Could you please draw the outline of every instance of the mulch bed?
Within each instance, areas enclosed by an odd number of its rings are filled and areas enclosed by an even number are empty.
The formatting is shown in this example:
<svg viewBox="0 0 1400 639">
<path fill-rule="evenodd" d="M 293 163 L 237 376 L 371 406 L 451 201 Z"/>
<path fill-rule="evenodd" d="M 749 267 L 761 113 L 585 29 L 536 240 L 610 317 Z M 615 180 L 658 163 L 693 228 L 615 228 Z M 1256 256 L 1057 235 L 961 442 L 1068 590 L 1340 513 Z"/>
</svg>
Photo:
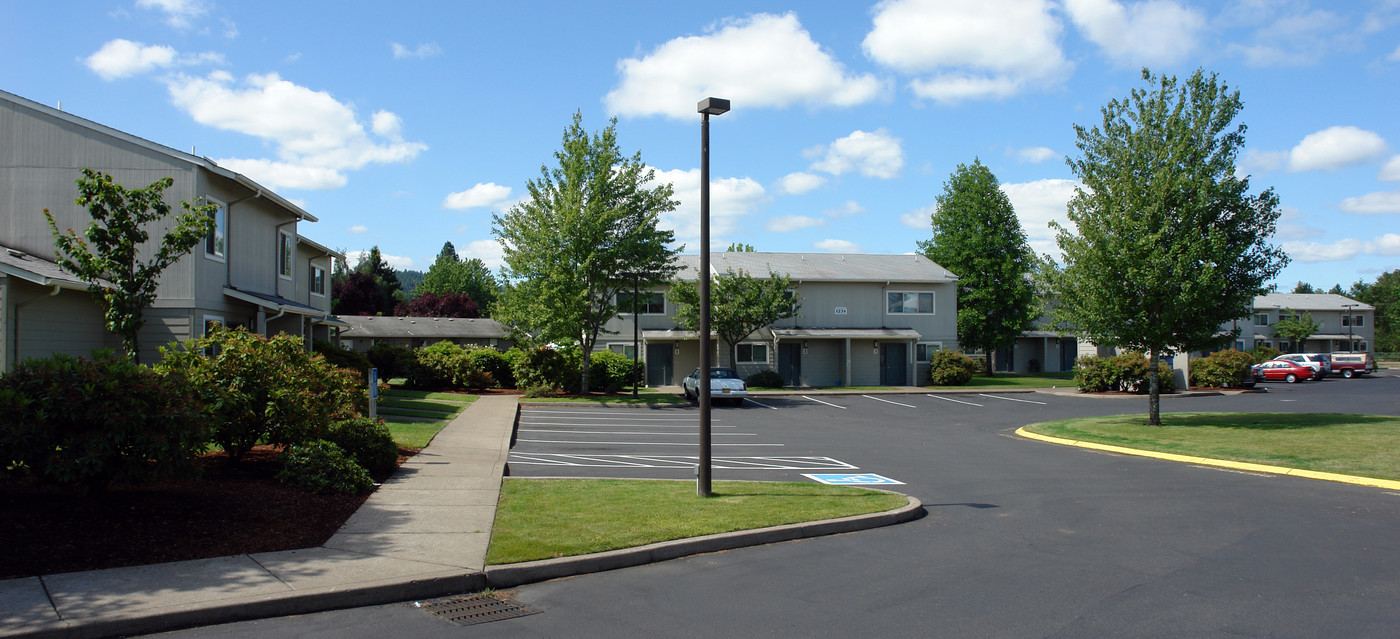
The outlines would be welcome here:
<svg viewBox="0 0 1400 639">
<path fill-rule="evenodd" d="M 38 485 L 30 477 L 0 475 L 0 579 L 313 547 L 328 540 L 368 497 L 368 493 L 359 495 L 318 495 L 278 483 L 274 477 L 280 468 L 275 447 L 260 446 L 249 452 L 238 466 L 230 465 L 222 453 L 210 453 L 200 459 L 204 472 L 201 480 L 171 480 L 135 487 L 116 487 L 98 496 Z"/>
</svg>

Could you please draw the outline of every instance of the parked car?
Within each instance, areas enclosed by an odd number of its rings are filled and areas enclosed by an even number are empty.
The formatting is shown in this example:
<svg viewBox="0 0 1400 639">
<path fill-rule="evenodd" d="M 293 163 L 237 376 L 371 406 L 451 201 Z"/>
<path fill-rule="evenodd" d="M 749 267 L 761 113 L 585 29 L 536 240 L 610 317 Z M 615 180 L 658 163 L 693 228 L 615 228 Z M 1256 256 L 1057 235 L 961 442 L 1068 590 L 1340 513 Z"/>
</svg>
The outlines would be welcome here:
<svg viewBox="0 0 1400 639">
<path fill-rule="evenodd" d="M 1310 367 L 1288 360 L 1274 359 L 1255 365 L 1252 370 L 1256 381 L 1276 381 L 1281 380 L 1290 383 L 1295 383 L 1301 380 L 1314 379 L 1316 375 L 1315 371 Z"/>
<path fill-rule="evenodd" d="M 1274 358 L 1276 360 L 1287 360 L 1313 369 L 1315 379 L 1321 379 L 1332 373 L 1331 358 L 1329 354 L 1323 353 L 1290 353 L 1280 355 Z"/>
<path fill-rule="evenodd" d="M 710 394 L 712 402 L 722 399 L 730 400 L 736 405 L 740 404 L 747 395 L 747 385 L 732 368 L 712 367 L 710 371 Z M 698 400 L 699 374 L 700 369 L 698 367 L 682 381 L 682 387 L 685 397 L 690 400 Z"/>
<path fill-rule="evenodd" d="M 1339 374 L 1348 379 L 1358 375 L 1374 373 L 1376 369 L 1375 361 L 1371 353 L 1332 353 L 1331 358 L 1332 370 L 1334 374 Z"/>
</svg>

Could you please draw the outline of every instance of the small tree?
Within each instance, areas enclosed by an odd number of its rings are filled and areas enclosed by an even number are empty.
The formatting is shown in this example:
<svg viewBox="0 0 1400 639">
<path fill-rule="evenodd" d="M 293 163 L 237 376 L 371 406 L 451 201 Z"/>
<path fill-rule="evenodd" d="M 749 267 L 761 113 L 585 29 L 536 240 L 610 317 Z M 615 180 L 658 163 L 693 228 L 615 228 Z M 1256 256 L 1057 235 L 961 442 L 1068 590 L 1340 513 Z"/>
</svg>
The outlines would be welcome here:
<svg viewBox="0 0 1400 639">
<path fill-rule="evenodd" d="M 173 228 L 164 235 L 159 246 L 145 262 L 139 258 L 150 236 L 148 225 L 162 222 L 169 216 L 171 207 L 163 199 L 164 191 L 175 183 L 172 178 L 162 178 L 143 189 L 129 190 L 113 182 L 112 175 L 84 168 L 77 182 L 79 193 L 76 203 L 88 209 L 93 221 L 80 237 L 72 227 L 62 232 L 47 208 L 43 211 L 55 239 L 57 264 L 87 282 L 104 314 L 105 329 L 121 337 L 124 350 L 133 361 L 139 362 L 139 333 L 144 323 L 143 312 L 155 299 L 160 276 L 165 269 L 188 253 L 214 229 L 213 212 L 217 205 L 193 205 L 183 201 L 179 203 L 185 212 L 175 216 Z"/>
<path fill-rule="evenodd" d="M 730 270 L 711 280 L 711 327 L 729 348 L 731 362 L 736 361 L 737 343 L 759 329 L 785 318 L 796 317 L 801 301 L 788 293 L 792 282 L 788 276 L 770 272 L 767 278 L 754 278 L 742 270 Z M 697 282 L 680 280 L 672 282 L 668 297 L 677 305 L 676 320 L 688 330 L 697 330 L 699 325 L 699 295 Z"/>
<path fill-rule="evenodd" d="M 463 294 L 474 300 L 482 316 L 488 316 L 497 297 L 499 285 L 494 275 L 481 259 L 473 258 L 465 260 L 460 259 L 452 243 L 446 242 L 434 263 L 426 273 L 423 280 L 415 289 L 415 294 L 419 296 L 432 293 L 442 296 L 453 294 Z"/>
<path fill-rule="evenodd" d="M 1274 332 L 1276 336 L 1286 338 L 1296 345 L 1297 350 L 1302 350 L 1303 343 L 1320 329 L 1322 323 L 1314 321 L 1311 315 L 1306 313 L 1298 314 L 1291 309 L 1284 309 L 1281 314 L 1283 318 L 1274 325 Z"/>
</svg>

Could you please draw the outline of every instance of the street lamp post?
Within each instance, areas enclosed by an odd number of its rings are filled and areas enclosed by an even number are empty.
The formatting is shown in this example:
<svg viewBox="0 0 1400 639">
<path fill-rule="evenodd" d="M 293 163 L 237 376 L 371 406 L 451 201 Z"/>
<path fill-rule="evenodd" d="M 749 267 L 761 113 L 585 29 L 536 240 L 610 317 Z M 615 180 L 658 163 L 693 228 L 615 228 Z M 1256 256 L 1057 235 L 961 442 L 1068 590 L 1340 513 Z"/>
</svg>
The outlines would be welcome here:
<svg viewBox="0 0 1400 639">
<path fill-rule="evenodd" d="M 639 383 L 638 376 L 639 348 L 639 282 L 642 272 L 621 272 L 625 276 L 631 276 L 634 280 L 634 292 L 632 298 L 632 310 L 634 330 L 633 348 L 634 350 L 632 374 L 631 376 L 633 385 L 632 394 L 635 400 L 638 396 L 638 387 Z"/>
<path fill-rule="evenodd" d="M 1351 309 L 1357 306 L 1357 304 L 1343 304 L 1344 310 L 1346 314 L 1345 320 L 1348 327 L 1348 345 L 1347 352 L 1349 353 L 1354 352 L 1354 345 L 1355 345 L 1353 329 L 1355 318 L 1351 313 Z"/>
<path fill-rule="evenodd" d="M 710 186 L 709 169 L 709 116 L 727 113 L 730 109 L 730 100 L 709 97 L 698 102 L 697 109 L 702 116 L 701 137 L 700 233 L 699 299 L 700 313 L 698 341 L 700 345 L 699 360 L 699 375 L 697 392 L 700 416 L 699 451 L 699 460 L 697 468 L 697 494 L 701 497 L 711 497 L 711 390 L 710 377 L 711 357 L 710 338 L 710 254 L 709 209 Z"/>
</svg>

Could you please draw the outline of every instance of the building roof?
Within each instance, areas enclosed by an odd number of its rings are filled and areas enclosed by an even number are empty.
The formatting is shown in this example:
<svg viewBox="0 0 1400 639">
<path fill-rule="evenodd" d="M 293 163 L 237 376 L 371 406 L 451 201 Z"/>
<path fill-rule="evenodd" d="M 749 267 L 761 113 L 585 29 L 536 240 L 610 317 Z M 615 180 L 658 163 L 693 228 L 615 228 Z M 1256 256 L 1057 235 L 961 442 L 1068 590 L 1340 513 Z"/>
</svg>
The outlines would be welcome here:
<svg viewBox="0 0 1400 639">
<path fill-rule="evenodd" d="M 710 255 L 711 274 L 718 275 L 730 270 L 742 270 L 753 276 L 764 277 L 770 272 L 788 276 L 795 282 L 823 281 L 844 282 L 948 283 L 957 281 L 956 275 L 922 255 L 914 254 L 894 255 L 878 254 L 729 252 L 715 252 Z M 676 276 L 686 280 L 697 280 L 700 255 L 687 254 L 676 256 L 681 269 Z"/>
<path fill-rule="evenodd" d="M 1254 310 L 1264 310 L 1276 307 L 1300 312 L 1311 311 L 1343 311 L 1349 308 L 1353 310 L 1375 310 L 1372 306 L 1341 295 L 1331 294 L 1291 294 L 1272 293 L 1254 297 Z"/>
<path fill-rule="evenodd" d="M 355 316 L 343 315 L 337 317 L 351 327 L 340 332 L 342 338 L 392 338 L 399 337 L 448 339 L 453 338 L 482 339 L 509 337 L 504 325 L 492 319 L 484 318 L 391 317 L 377 316 Z"/>
<path fill-rule="evenodd" d="M 34 256 L 21 251 L 0 245 L 0 273 L 12 276 L 44 286 L 57 286 L 61 288 L 77 290 L 89 290 L 89 284 L 63 269 L 55 262 Z M 103 281 L 104 285 L 110 286 L 110 283 Z"/>
</svg>

